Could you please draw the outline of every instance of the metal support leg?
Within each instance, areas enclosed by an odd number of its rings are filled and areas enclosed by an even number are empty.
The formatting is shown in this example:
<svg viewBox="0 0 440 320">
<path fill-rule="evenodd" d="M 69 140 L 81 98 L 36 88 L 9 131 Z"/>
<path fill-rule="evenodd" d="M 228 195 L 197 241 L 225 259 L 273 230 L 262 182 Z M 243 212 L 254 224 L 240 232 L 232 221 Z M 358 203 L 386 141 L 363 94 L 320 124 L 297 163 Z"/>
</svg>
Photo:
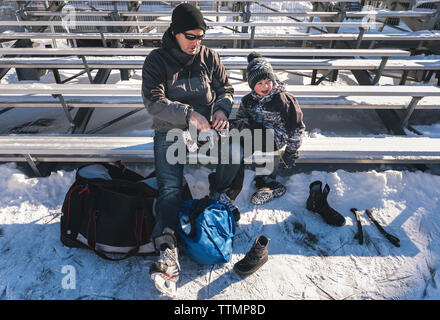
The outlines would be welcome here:
<svg viewBox="0 0 440 320">
<path fill-rule="evenodd" d="M 100 37 L 103 44 L 103 47 L 107 47 L 107 45 L 105 37 L 103 32 L 102 31 L 100 27 L 99 29 Z"/>
<path fill-rule="evenodd" d="M 407 108 L 406 114 L 402 121 L 401 122 L 401 127 L 404 128 L 408 126 L 408 123 L 410 118 L 418 103 L 423 97 L 412 97 L 412 99 Z"/>
<path fill-rule="evenodd" d="M 327 72 L 314 83 L 314 85 L 318 85 L 323 81 L 324 81 L 326 77 L 330 75 L 333 71 L 334 70 L 328 70 Z"/>
<path fill-rule="evenodd" d="M 56 98 L 58 98 L 63 108 L 65 114 L 69 122 L 70 127 L 67 133 L 69 134 L 73 132 L 75 126 L 74 121 L 69 111 L 69 108 L 66 103 L 63 96 L 60 94 L 54 94 L 56 95 L 52 95 Z"/>
<path fill-rule="evenodd" d="M 85 70 L 81 70 L 80 72 L 70 77 L 65 79 L 60 82 L 62 84 L 69 82 L 69 81 L 74 79 L 88 72 Z M 94 69 L 89 70 L 91 71 Z"/>
<path fill-rule="evenodd" d="M 428 84 L 430 81 L 434 73 L 433 69 L 432 71 L 431 69 L 427 74 L 423 81 L 423 83 Z"/>
<path fill-rule="evenodd" d="M 364 33 L 365 33 L 365 28 L 361 27 L 359 27 L 360 32 L 359 33 L 358 37 L 356 41 L 355 47 L 356 49 L 360 48 L 360 47 Z"/>
<path fill-rule="evenodd" d="M 251 35 L 250 44 L 250 48 L 254 48 L 254 44 L 255 32 L 255 26 L 252 26 L 251 29 Z"/>
<path fill-rule="evenodd" d="M 316 81 L 317 73 L 317 69 L 314 69 L 312 72 L 311 86 L 312 85 L 314 85 Z"/>
<path fill-rule="evenodd" d="M 405 85 L 406 81 L 408 77 L 408 70 L 404 70 L 402 73 L 400 80 L 399 85 Z"/>
<path fill-rule="evenodd" d="M 86 59 L 85 56 L 82 55 L 82 56 L 79 57 L 83 60 L 82 61 L 84 66 L 87 73 L 88 78 L 91 84 L 92 82 L 93 84 L 93 79 L 91 73 L 91 72 Z"/>
<path fill-rule="evenodd" d="M 115 123 L 124 119 L 140 111 L 145 110 L 146 109 L 142 107 L 143 108 L 138 108 L 128 112 L 123 115 L 112 120 L 98 127 L 87 132 L 87 134 L 93 134 L 98 132 L 110 126 Z"/>
<path fill-rule="evenodd" d="M 382 57 L 382 61 L 381 62 L 378 70 L 377 70 L 375 78 L 374 77 L 372 85 L 376 85 L 379 80 L 381 76 L 387 61 L 388 61 L 388 57 Z"/>
<path fill-rule="evenodd" d="M 36 176 L 41 177 L 42 175 L 37 166 L 32 158 L 30 154 L 23 154 L 24 157 L 26 161 L 29 165 L 33 171 L 36 175 Z"/>
</svg>

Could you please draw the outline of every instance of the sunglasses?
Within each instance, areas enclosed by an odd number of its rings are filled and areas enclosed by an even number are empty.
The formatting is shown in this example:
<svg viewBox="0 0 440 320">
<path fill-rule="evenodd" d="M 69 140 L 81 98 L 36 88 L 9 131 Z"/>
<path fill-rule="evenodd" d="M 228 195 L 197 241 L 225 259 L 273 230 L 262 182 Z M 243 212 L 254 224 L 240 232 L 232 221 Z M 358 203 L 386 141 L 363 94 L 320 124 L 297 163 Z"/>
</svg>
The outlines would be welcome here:
<svg viewBox="0 0 440 320">
<path fill-rule="evenodd" d="M 183 33 L 183 34 L 187 40 L 188 40 L 192 41 L 197 39 L 198 40 L 202 40 L 205 35 L 205 34 L 200 35 L 196 35 L 184 32 Z"/>
</svg>

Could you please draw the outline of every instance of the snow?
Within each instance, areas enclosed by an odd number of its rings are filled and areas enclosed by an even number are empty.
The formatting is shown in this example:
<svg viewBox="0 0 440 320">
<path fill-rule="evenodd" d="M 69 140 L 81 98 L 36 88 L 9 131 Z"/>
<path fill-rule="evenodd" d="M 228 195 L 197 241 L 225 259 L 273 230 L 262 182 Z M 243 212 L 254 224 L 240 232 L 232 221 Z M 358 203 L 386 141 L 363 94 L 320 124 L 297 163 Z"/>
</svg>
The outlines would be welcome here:
<svg viewBox="0 0 440 320">
<path fill-rule="evenodd" d="M 410 167 L 360 165 L 335 167 L 336 166 L 297 166 L 291 175 L 284 174 L 279 180 L 287 187 L 287 195 L 261 206 L 253 206 L 249 200 L 256 187 L 251 183 L 256 172 L 246 169 L 244 187 L 236 202 L 242 214 L 234 241 L 232 260 L 224 265 L 201 266 L 181 254 L 180 261 L 182 269 L 177 299 L 225 300 L 370 299 L 440 299 L 440 236 L 440 178 L 438 166 L 431 166 L 425 171 Z M 71 167 L 60 168 L 47 177 L 29 178 L 23 173 L 22 165 L 7 163 L 0 166 L 0 299 L 50 300 L 93 299 L 153 300 L 166 298 L 158 293 L 148 275 L 149 266 L 157 258 L 147 257 L 135 257 L 119 262 L 112 262 L 101 259 L 89 250 L 64 247 L 59 239 L 61 206 L 67 191 L 74 180 L 75 172 Z M 373 110 L 304 110 L 308 137 L 355 136 L 383 136 L 386 132 Z M 3 134 L 28 121 L 27 128 L 42 133 L 65 132 L 69 127 L 61 108 L 17 108 L 1 115 L 0 124 Z M 316 180 L 330 185 L 329 204 L 346 218 L 346 225 L 339 228 L 329 226 L 317 215 L 305 208 L 309 184 Z M 257 236 L 263 234 L 270 238 L 268 262 L 253 275 L 241 279 L 233 270 L 233 264 L 243 258 Z M 102 131 L 127 135 L 151 135 L 151 119 L 144 113 L 140 113 Z M 361 210 L 372 209 L 374 216 L 385 229 L 400 239 L 401 247 L 395 247 L 382 236 L 363 212 L 361 217 L 365 242 L 362 246 L 353 238 L 357 231 L 355 218 L 350 210 L 353 206 Z M 195 198 L 207 195 L 209 167 L 187 167 L 184 173 Z M 90 127 L 93 128 L 127 111 L 114 108 L 99 108 L 93 115 Z M 413 125 L 427 137 L 440 137 L 440 124 L 432 121 Z M 306 84 L 311 80 L 306 77 L 280 72 L 280 78 L 294 84 Z M 145 175 L 153 170 L 153 165 L 132 165 L 133 170 Z M 340 72 L 339 82 L 349 84 L 354 82 L 352 74 Z M 9 73 L 2 79 L 2 83 L 17 83 L 15 74 Z M 277 2 L 277 9 L 287 10 L 300 9 L 286 7 L 284 2 Z M 396 80 L 382 77 L 381 84 L 396 84 Z M 53 83 L 52 73 L 42 77 L 42 82 Z M 87 83 L 87 77 L 75 79 L 74 83 Z M 136 72 L 132 81 L 140 83 L 140 73 Z M 116 71 L 111 77 L 110 82 L 119 82 Z M 64 71 L 62 78 L 72 75 L 76 71 Z M 50 125 L 36 121 L 44 117 Z M 304 2 L 301 8 L 309 10 L 310 6 Z M 243 85 L 240 81 L 234 80 L 234 85 Z M 316 115 L 325 111 L 325 117 Z"/>
<path fill-rule="evenodd" d="M 255 171 L 246 170 L 244 188 L 236 201 L 242 215 L 234 242 L 234 251 L 231 261 L 223 265 L 205 266 L 198 265 L 182 255 L 180 260 L 182 271 L 177 299 L 436 299 L 440 298 L 436 273 L 440 263 L 439 176 L 428 172 L 388 169 L 382 170 L 371 170 L 351 172 L 345 170 L 304 172 L 281 178 L 288 190 L 286 196 L 262 206 L 252 206 L 248 200 L 255 190 L 251 182 Z M 59 240 L 60 207 L 68 188 L 74 179 L 74 171 L 59 170 L 44 178 L 26 178 L 14 164 L 0 165 L 1 178 L 0 223 L 2 230 L 0 268 L 0 298 L 8 299 L 161 299 L 148 276 L 148 268 L 154 259 L 149 257 L 136 257 L 120 262 L 107 262 L 88 250 L 64 247 Z M 346 225 L 339 228 L 326 225 L 320 217 L 305 208 L 309 184 L 317 179 L 330 185 L 329 204 L 346 217 Z M 269 261 L 255 274 L 243 279 L 232 271 L 233 264 L 242 258 L 260 233 L 269 237 Z M 360 246 L 355 238 L 356 224 L 350 210 L 351 206 L 363 210 L 369 208 L 386 230 L 399 238 L 401 247 L 394 247 L 381 235 L 363 213 L 361 220 L 363 225 L 365 244 Z M 187 169 L 185 176 L 195 197 L 205 196 L 208 190 L 207 177 L 210 170 L 203 167 Z M 73 267 L 76 275 L 76 289 L 63 289 L 63 280 L 67 274 L 61 271 L 67 266 Z M 143 167 L 140 171 L 146 174 L 152 167 Z"/>
</svg>

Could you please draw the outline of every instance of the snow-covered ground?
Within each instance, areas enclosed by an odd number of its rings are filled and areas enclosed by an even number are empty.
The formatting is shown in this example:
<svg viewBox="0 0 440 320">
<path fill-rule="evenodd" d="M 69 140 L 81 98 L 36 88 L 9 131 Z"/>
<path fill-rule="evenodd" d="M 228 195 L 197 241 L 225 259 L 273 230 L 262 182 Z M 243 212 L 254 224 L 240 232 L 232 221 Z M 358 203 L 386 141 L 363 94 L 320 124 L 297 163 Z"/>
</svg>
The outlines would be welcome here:
<svg viewBox="0 0 440 320">
<path fill-rule="evenodd" d="M 281 198 L 261 206 L 253 206 L 249 200 L 255 188 L 252 182 L 255 171 L 246 170 L 244 187 L 236 202 L 242 214 L 234 244 L 234 250 L 231 261 L 223 265 L 199 266 L 183 255 L 180 259 L 182 269 L 177 299 L 250 300 L 336 299 L 440 299 L 440 178 L 438 165 L 423 171 L 410 167 L 375 166 L 357 166 L 298 166 L 292 175 L 284 175 L 278 179 L 286 185 L 288 192 Z M 120 262 L 105 261 L 88 250 L 63 247 L 59 239 L 60 213 L 65 194 L 74 180 L 74 172 L 71 167 L 60 168 L 47 177 L 27 178 L 15 163 L 0 164 L 0 299 L 167 299 L 158 293 L 148 275 L 148 268 L 155 258 L 136 257 Z M 308 135 L 382 135 L 387 132 L 373 110 L 304 110 Z M 61 108 L 32 108 L 21 110 L 17 108 L 0 116 L 0 127 L 4 134 L 26 123 L 33 123 L 24 129 L 40 132 L 66 132 L 68 124 Z M 320 217 L 305 208 L 309 184 L 317 179 L 330 185 L 329 204 L 346 218 L 346 225 L 339 228 L 326 225 Z M 257 236 L 262 234 L 269 236 L 269 261 L 256 273 L 243 279 L 233 272 L 233 265 L 244 256 Z M 360 245 L 354 237 L 357 230 L 353 214 L 349 211 L 353 206 L 361 210 L 372 209 L 374 215 L 385 229 L 400 239 L 401 247 L 395 247 L 383 237 L 363 213 L 361 218 L 364 229 L 365 244 Z M 146 112 L 140 112 L 101 132 L 124 134 L 139 134 L 150 132 L 151 122 Z M 188 167 L 184 172 L 194 197 L 201 197 L 207 195 L 209 167 Z M 109 108 L 95 111 L 89 128 L 93 128 L 126 111 Z M 440 137 L 440 123 L 425 121 L 413 126 L 429 137 Z M 279 72 L 280 78 L 293 84 L 307 84 L 310 78 Z M 131 167 L 143 175 L 155 168 L 146 164 Z M 340 83 L 350 83 L 354 78 L 348 73 L 341 72 Z M 16 76 L 10 72 L 1 82 L 17 82 Z M 109 82 L 119 82 L 119 73 L 114 72 Z M 140 70 L 129 81 L 140 82 Z M 47 74 L 41 81 L 53 82 L 52 74 Z M 394 83 L 393 79 L 383 78 L 382 83 Z M 247 86 L 235 79 L 234 86 Z M 86 76 L 75 81 L 88 83 Z M 62 76 L 67 77 L 72 73 L 66 72 Z"/>
<path fill-rule="evenodd" d="M 285 196 L 263 206 L 252 206 L 248 200 L 255 189 L 252 185 L 253 171 L 246 170 L 244 189 L 236 201 L 242 215 L 234 242 L 234 251 L 231 261 L 223 265 L 200 266 L 182 255 L 180 261 L 182 269 L 178 299 L 414 299 L 440 299 L 439 283 L 440 251 L 439 185 L 440 176 L 427 172 L 394 169 L 382 167 L 376 170 L 357 170 L 353 172 L 347 170 L 325 171 L 311 170 L 280 178 L 289 190 Z M 2 164 L 0 168 L 0 222 L 2 233 L 0 240 L 0 298 L 5 299 L 161 299 L 148 276 L 148 269 L 154 258 L 136 257 L 120 262 L 105 261 L 88 250 L 65 248 L 59 240 L 59 222 L 61 205 L 68 188 L 74 179 L 74 171 L 59 170 L 44 178 L 27 178 L 12 164 Z M 326 225 L 321 218 L 305 208 L 309 184 L 317 179 L 330 185 L 329 203 L 347 218 L 346 226 L 338 228 Z M 234 263 L 243 257 L 257 236 L 262 234 L 270 238 L 268 262 L 256 273 L 246 278 L 236 275 L 232 269 Z M 370 208 L 385 229 L 400 239 L 401 248 L 395 247 L 383 237 L 363 213 L 361 220 L 364 228 L 365 243 L 361 246 L 354 237 L 357 229 L 354 217 L 350 211 L 353 206 L 361 210 Z M 188 168 L 186 178 L 195 197 L 206 196 L 208 168 Z M 66 277 L 70 276 L 74 275 L 74 289 L 65 285 Z M 143 166 L 134 169 L 146 175 L 153 167 Z"/>
</svg>

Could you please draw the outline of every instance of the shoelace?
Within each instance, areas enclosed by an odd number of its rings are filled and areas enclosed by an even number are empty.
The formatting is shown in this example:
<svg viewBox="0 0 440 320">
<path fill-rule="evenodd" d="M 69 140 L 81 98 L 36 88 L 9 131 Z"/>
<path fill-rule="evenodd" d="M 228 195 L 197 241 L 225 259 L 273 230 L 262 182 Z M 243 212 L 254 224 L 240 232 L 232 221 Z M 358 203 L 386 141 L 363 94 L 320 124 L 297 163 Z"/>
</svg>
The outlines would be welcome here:
<svg viewBox="0 0 440 320">
<path fill-rule="evenodd" d="M 246 261 L 256 261 L 260 259 L 261 258 L 260 255 L 258 255 L 255 248 L 252 248 L 246 255 L 244 259 Z"/>
<path fill-rule="evenodd" d="M 180 266 L 178 259 L 175 255 L 172 249 L 167 248 L 162 254 L 161 259 L 162 263 L 166 265 L 168 267 L 166 271 L 171 276 L 175 276 L 178 275 L 174 273 L 178 272 L 181 269 Z M 172 270 L 174 266 L 177 266 L 177 270 Z M 168 272 L 170 271 L 169 269 L 174 272 Z"/>
</svg>

